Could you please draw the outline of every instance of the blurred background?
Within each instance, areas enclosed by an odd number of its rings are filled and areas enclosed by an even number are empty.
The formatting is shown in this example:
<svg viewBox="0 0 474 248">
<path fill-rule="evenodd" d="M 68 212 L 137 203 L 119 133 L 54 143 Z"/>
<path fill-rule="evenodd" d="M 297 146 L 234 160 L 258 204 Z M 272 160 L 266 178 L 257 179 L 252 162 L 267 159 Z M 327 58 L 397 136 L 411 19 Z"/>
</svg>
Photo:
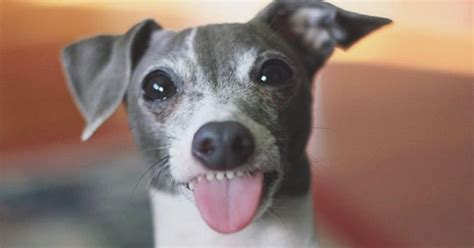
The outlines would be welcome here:
<svg viewBox="0 0 474 248">
<path fill-rule="evenodd" d="M 330 2 L 349 10 L 392 18 L 396 23 L 371 35 L 346 52 L 337 51 L 326 67 L 316 77 L 313 132 L 308 149 L 314 168 L 313 192 L 315 197 L 318 234 L 324 246 L 332 247 L 472 247 L 474 243 L 472 198 L 473 132 L 473 2 L 452 0 L 374 0 L 370 1 L 342 0 Z M 59 62 L 59 50 L 74 40 L 103 33 L 124 33 L 134 24 L 145 18 L 155 18 L 164 27 L 175 30 L 214 22 L 243 22 L 253 17 L 269 1 L 198 1 L 120 0 L 114 1 L 62 0 L 2 0 L 0 7 L 0 248 L 48 247 L 151 247 L 152 240 L 149 208 L 146 197 L 147 178 L 140 179 L 146 169 L 135 149 L 128 129 L 126 115 L 122 107 L 87 143 L 81 143 L 79 137 L 84 123 L 70 98 Z"/>
</svg>

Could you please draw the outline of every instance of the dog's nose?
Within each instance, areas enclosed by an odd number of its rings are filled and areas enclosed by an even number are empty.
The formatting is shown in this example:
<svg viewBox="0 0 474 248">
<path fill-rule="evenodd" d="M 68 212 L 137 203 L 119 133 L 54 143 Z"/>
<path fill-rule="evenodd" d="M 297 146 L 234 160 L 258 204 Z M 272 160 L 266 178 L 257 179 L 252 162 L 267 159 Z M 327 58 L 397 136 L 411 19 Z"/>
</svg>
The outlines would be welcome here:
<svg viewBox="0 0 474 248">
<path fill-rule="evenodd" d="M 245 163 L 253 153 L 255 149 L 255 144 L 254 139 L 250 131 L 243 125 L 234 121 L 226 121 L 224 122 L 210 122 L 204 125 L 195 133 L 192 144 L 192 154 L 206 167 L 213 170 L 231 170 Z"/>
</svg>

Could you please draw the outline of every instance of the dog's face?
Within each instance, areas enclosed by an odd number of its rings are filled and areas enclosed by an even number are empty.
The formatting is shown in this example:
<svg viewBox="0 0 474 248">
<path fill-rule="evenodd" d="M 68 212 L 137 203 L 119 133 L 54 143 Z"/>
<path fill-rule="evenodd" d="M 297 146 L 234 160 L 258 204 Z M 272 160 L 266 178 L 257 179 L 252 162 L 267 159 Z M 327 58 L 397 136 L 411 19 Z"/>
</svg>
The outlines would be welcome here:
<svg viewBox="0 0 474 248">
<path fill-rule="evenodd" d="M 342 10 L 323 2 L 302 2 L 290 3 L 278 2 L 270 5 L 254 19 L 245 24 L 222 24 L 192 28 L 177 32 L 163 30 L 153 21 L 141 22 L 123 36 L 104 36 L 82 41 L 65 49 L 63 59 L 74 95 L 88 123 L 82 138 L 88 138 L 125 98 L 131 128 L 137 144 L 152 168 L 152 187 L 172 193 L 190 195 L 207 224 L 216 231 L 224 233 L 235 232 L 245 227 L 258 215 L 264 214 L 271 205 L 273 199 L 280 195 L 295 195 L 307 192 L 309 183 L 309 168 L 304 150 L 311 127 L 311 80 L 314 73 L 322 66 L 336 46 L 347 47 L 371 31 L 389 22 L 387 19 L 364 16 Z"/>
<path fill-rule="evenodd" d="M 310 128 L 310 78 L 287 44 L 275 38 L 269 29 L 254 23 L 214 25 L 188 29 L 178 33 L 168 32 L 157 33 L 157 42 L 151 45 L 134 72 L 127 94 L 128 111 L 137 142 L 151 163 L 158 163 L 153 180 L 155 187 L 185 194 L 194 192 L 194 198 L 205 220 L 215 229 L 221 232 L 231 232 L 246 226 L 259 209 L 265 209 L 269 204 L 291 161 L 296 162 L 304 156 L 303 150 Z M 221 212 L 230 208 L 249 209 L 244 213 L 229 214 Z M 228 189 L 232 192 L 220 192 Z"/>
</svg>

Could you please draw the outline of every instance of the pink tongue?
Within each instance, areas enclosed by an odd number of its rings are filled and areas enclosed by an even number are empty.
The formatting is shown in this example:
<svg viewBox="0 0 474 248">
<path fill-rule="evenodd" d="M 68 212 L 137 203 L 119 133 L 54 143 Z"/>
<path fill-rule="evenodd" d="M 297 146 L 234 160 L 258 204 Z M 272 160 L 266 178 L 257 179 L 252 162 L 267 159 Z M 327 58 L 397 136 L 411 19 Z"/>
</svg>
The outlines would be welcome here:
<svg viewBox="0 0 474 248">
<path fill-rule="evenodd" d="M 246 227 L 251 222 L 257 211 L 262 193 L 263 177 L 262 173 L 257 173 L 252 176 L 248 175 L 240 177 L 236 177 L 231 180 L 226 179 L 219 181 L 215 179 L 212 181 L 203 180 L 197 183 L 194 190 L 194 195 L 197 206 L 204 221 L 214 230 L 221 233 L 229 233 L 236 232 Z"/>
</svg>

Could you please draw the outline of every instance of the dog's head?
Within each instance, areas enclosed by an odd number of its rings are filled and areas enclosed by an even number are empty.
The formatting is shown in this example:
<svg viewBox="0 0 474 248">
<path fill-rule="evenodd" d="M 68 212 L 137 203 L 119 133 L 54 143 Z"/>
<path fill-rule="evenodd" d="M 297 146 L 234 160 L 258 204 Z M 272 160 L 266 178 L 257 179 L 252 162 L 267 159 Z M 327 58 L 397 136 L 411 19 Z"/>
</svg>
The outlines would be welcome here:
<svg viewBox="0 0 474 248">
<path fill-rule="evenodd" d="M 126 104 L 130 123 L 136 142 L 153 169 L 152 187 L 175 194 L 193 194 L 196 205 L 207 224 L 216 231 L 224 233 L 235 232 L 245 227 L 258 215 L 266 212 L 274 198 L 279 196 L 304 194 L 308 191 L 310 174 L 305 148 L 311 128 L 311 83 L 313 76 L 337 47 L 347 48 L 370 32 L 390 22 L 383 18 L 367 16 L 345 11 L 327 3 L 316 1 L 274 2 L 247 23 L 211 25 L 187 29 L 179 32 L 164 30 L 151 19 L 139 23 L 124 35 L 95 37 L 72 44 L 63 51 L 63 62 L 74 97 L 87 122 L 82 138 L 86 140 L 116 109 L 123 100 Z"/>
</svg>

